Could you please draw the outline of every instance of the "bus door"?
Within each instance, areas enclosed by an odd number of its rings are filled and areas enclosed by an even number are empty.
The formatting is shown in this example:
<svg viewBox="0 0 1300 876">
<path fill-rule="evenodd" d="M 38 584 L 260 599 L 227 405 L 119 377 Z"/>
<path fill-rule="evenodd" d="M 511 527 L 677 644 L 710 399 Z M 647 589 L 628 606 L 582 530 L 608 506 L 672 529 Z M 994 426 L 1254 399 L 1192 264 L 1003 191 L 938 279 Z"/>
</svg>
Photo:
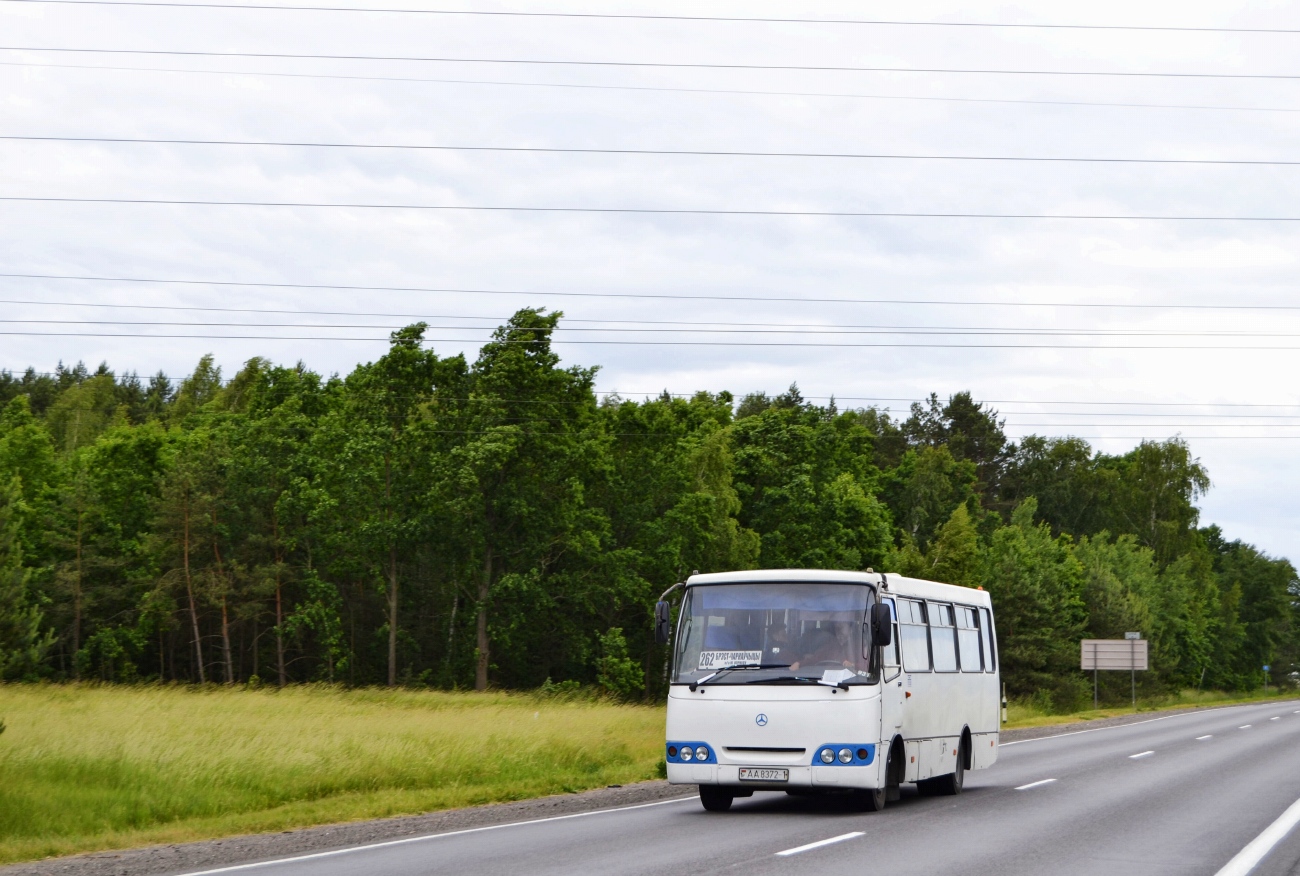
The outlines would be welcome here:
<svg viewBox="0 0 1300 876">
<path fill-rule="evenodd" d="M 904 681 L 900 657 L 900 645 L 898 619 L 894 599 L 888 597 L 882 601 L 889 607 L 893 626 L 893 632 L 891 644 L 882 648 L 881 687 L 882 694 L 881 701 L 882 722 L 880 739 L 883 745 L 888 745 L 894 735 L 900 732 L 903 724 L 905 698 Z"/>
</svg>

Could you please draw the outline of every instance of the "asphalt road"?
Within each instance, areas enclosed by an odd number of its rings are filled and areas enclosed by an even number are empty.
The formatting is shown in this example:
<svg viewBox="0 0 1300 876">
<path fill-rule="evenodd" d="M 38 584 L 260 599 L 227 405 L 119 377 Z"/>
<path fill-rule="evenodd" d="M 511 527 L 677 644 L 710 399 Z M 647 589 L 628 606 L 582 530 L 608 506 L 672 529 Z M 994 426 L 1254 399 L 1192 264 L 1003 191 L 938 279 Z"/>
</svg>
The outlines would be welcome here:
<svg viewBox="0 0 1300 876">
<path fill-rule="evenodd" d="M 1145 722 L 1004 744 L 996 767 L 968 774 L 965 794 L 947 798 L 922 798 L 905 786 L 903 799 L 880 813 L 858 813 L 837 800 L 794 798 L 765 792 L 736 802 L 730 813 L 705 813 L 694 798 L 409 839 L 297 858 L 204 871 L 282 876 L 410 876 L 429 874 L 644 874 L 765 873 L 852 874 L 1034 874 L 1229 876 L 1300 874 L 1300 721 L 1298 706 L 1273 704 L 1175 714 Z"/>
</svg>

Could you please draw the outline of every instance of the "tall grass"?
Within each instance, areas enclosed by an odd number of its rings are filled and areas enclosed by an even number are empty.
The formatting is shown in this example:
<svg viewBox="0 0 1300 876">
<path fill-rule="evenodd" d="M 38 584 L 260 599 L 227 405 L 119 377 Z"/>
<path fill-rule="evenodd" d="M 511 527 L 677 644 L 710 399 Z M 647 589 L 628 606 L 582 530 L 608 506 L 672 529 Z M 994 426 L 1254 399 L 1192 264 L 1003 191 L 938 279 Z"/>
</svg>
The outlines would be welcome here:
<svg viewBox="0 0 1300 876">
<path fill-rule="evenodd" d="M 659 708 L 595 702 L 563 702 L 525 695 L 293 688 L 280 691 L 206 688 L 0 685 L 0 717 L 8 725 L 0 740 L 0 863 L 79 851 L 188 840 L 430 810 L 579 790 L 653 777 L 662 754 L 663 712 Z"/>
</svg>

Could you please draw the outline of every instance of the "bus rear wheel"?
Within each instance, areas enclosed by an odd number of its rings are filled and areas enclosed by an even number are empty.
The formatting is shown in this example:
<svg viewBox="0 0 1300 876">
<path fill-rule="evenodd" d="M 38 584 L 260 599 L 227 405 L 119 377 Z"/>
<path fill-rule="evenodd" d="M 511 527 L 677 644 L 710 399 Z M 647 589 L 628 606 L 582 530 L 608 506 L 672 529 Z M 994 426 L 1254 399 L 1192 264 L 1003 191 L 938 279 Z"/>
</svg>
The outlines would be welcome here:
<svg viewBox="0 0 1300 876">
<path fill-rule="evenodd" d="M 724 812 L 730 809 L 734 799 L 734 795 L 724 788 L 714 785 L 700 785 L 699 790 L 700 798 L 704 809 L 711 812 Z"/>
</svg>

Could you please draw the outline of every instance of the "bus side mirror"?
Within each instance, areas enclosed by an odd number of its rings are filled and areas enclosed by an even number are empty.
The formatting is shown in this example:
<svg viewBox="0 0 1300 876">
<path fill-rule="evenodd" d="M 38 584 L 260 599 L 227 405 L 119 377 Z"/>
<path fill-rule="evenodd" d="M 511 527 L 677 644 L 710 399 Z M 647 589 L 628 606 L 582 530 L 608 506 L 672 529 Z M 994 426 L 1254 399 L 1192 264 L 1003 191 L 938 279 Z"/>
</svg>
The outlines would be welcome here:
<svg viewBox="0 0 1300 876">
<path fill-rule="evenodd" d="M 655 605 L 655 640 L 657 644 L 664 645 L 668 643 L 670 638 L 671 620 L 670 604 L 662 600 Z"/>
<path fill-rule="evenodd" d="M 892 642 L 892 619 L 890 610 L 888 605 L 878 602 L 871 607 L 871 629 L 873 640 L 878 646 L 889 646 Z"/>
</svg>

